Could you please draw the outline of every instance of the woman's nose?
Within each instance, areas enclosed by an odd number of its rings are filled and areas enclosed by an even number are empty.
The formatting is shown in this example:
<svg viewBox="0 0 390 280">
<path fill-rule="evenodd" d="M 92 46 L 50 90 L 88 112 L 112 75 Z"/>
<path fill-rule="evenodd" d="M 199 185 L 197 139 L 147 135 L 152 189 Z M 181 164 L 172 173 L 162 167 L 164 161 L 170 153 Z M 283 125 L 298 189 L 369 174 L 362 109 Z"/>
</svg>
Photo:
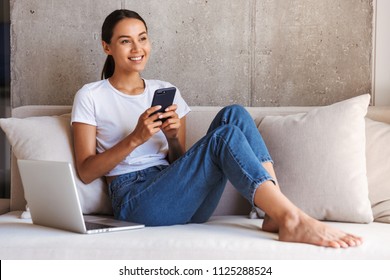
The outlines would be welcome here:
<svg viewBox="0 0 390 280">
<path fill-rule="evenodd" d="M 133 42 L 132 46 L 131 51 L 137 51 L 140 47 L 140 46 L 139 42 Z"/>
</svg>

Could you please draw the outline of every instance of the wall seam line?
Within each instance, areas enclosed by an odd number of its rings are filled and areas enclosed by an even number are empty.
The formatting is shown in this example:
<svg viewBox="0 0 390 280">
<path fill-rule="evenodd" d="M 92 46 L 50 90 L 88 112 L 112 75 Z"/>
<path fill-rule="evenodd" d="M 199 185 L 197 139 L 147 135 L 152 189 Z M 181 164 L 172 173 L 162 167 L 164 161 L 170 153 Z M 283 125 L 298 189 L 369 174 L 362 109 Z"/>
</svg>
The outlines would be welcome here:
<svg viewBox="0 0 390 280">
<path fill-rule="evenodd" d="M 374 106 L 376 105 L 376 50 L 377 30 L 377 0 L 373 0 L 372 3 L 373 10 L 372 27 L 372 52 L 371 59 L 372 59 L 371 63 L 372 67 L 371 76 L 371 105 Z"/>
<path fill-rule="evenodd" d="M 250 74 L 249 81 L 249 94 L 248 92 L 249 100 L 249 107 L 253 107 L 253 97 L 255 86 L 256 64 L 255 60 L 256 56 L 255 54 L 256 44 L 256 0 L 252 0 L 251 6 L 250 19 L 250 47 L 249 52 L 250 50 L 249 59 L 250 63 L 249 76 Z"/>
</svg>

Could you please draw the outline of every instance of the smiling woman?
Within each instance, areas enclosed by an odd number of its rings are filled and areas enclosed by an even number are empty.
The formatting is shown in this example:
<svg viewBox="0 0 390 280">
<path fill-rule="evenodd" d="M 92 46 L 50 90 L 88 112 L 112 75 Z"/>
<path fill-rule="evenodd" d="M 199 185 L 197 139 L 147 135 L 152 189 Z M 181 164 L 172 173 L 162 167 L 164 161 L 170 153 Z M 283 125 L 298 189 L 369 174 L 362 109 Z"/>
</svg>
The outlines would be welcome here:
<svg viewBox="0 0 390 280">
<path fill-rule="evenodd" d="M 145 69 L 151 50 L 147 27 L 144 21 L 136 12 L 125 10 L 116 10 L 107 17 L 102 26 L 102 47 L 108 57 L 103 72 L 103 80 L 84 85 L 75 96 L 72 112 L 72 120 L 76 168 L 81 181 L 88 183 L 104 176 L 107 180 L 109 193 L 114 215 L 117 219 L 136 222 L 150 226 L 158 226 L 206 222 L 216 209 L 228 179 L 232 184 L 252 205 L 260 208 L 267 214 L 261 229 L 279 233 L 279 240 L 306 243 L 335 248 L 361 245 L 361 238 L 330 227 L 310 217 L 292 203 L 280 190 L 273 167 L 273 162 L 261 135 L 248 111 L 240 105 L 225 106 L 211 122 L 207 133 L 186 152 L 184 143 L 186 134 L 185 119 L 190 110 L 177 87 L 173 103 L 162 112 L 158 112 L 162 106 L 152 104 L 153 96 L 159 90 L 174 86 L 170 82 L 142 79 L 141 72 Z"/>
<path fill-rule="evenodd" d="M 115 66 L 114 59 L 110 51 L 111 43 L 113 47 L 117 42 L 112 42 L 116 39 L 120 44 L 125 45 L 131 46 L 135 42 L 139 40 L 144 44 L 148 43 L 149 45 L 149 52 L 150 50 L 150 45 L 148 40 L 147 31 L 148 31 L 146 23 L 143 19 L 139 14 L 133 11 L 127 10 L 122 10 L 118 13 L 113 13 L 108 16 L 105 20 L 102 27 L 102 41 L 103 47 L 107 55 L 108 55 L 102 72 L 102 79 L 104 78 L 108 79 L 114 74 Z M 133 26 L 131 25 L 121 23 L 121 20 L 137 20 L 143 23 L 140 34 L 135 33 L 135 38 L 132 38 L 130 33 L 126 33 L 134 31 L 135 30 L 126 30 L 126 27 L 130 28 Z M 141 60 L 141 56 L 138 57 L 133 57 L 132 61 L 133 60 Z M 119 27 L 122 27 L 119 31 Z M 112 34 L 115 32 L 116 30 L 116 34 Z M 116 27 L 114 30 L 114 26 Z M 123 27 L 125 28 L 123 31 Z"/>
</svg>

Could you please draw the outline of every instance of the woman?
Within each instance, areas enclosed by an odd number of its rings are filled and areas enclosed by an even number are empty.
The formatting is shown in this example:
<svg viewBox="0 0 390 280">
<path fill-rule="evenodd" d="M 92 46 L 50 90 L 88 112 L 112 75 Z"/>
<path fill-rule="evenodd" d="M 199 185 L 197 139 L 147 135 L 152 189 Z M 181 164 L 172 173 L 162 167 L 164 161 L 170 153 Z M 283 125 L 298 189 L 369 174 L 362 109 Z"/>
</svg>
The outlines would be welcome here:
<svg viewBox="0 0 390 280">
<path fill-rule="evenodd" d="M 280 241 L 300 242 L 335 248 L 355 246 L 362 244 L 361 238 L 334 229 L 308 216 L 289 201 L 281 192 L 276 179 L 272 161 L 262 138 L 248 112 L 241 106 L 229 106 L 220 111 L 212 123 L 206 136 L 184 154 L 185 130 L 185 116 L 190 110 L 178 90 L 173 104 L 164 113 L 152 114 L 161 107 L 150 107 L 152 97 L 155 89 L 173 86 L 166 82 L 142 79 L 140 73 L 145 67 L 150 55 L 151 48 L 146 23 L 136 12 L 125 10 L 116 10 L 107 17 L 102 27 L 102 43 L 104 51 L 108 56 L 102 75 L 103 80 L 86 85 L 77 93 L 73 107 L 72 119 L 77 170 L 81 179 L 87 183 L 106 175 L 115 218 L 137 222 L 152 226 L 192 223 L 201 223 L 207 221 L 216 207 L 228 179 L 249 202 L 265 211 L 266 215 L 263 225 L 265 231 L 278 232 Z M 161 118 L 168 118 L 164 123 Z"/>
</svg>

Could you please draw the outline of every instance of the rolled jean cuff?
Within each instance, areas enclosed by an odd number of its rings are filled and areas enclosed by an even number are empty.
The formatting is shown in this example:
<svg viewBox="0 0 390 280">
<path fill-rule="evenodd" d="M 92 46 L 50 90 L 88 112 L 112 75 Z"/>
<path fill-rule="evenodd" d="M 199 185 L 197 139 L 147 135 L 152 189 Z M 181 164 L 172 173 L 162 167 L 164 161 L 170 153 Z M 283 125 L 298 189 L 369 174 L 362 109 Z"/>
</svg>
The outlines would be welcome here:
<svg viewBox="0 0 390 280">
<path fill-rule="evenodd" d="M 251 196 L 251 200 L 250 200 L 252 208 L 253 207 L 257 207 L 254 202 L 254 197 L 257 190 L 264 182 L 269 181 L 270 181 L 276 186 L 277 184 L 275 180 L 275 179 L 270 176 L 264 176 L 260 178 L 259 179 L 254 181 L 251 190 L 252 188 Z"/>
<path fill-rule="evenodd" d="M 270 156 L 267 156 L 263 157 L 259 159 L 261 163 L 264 163 L 269 162 L 273 164 L 274 164 L 274 162 Z"/>
</svg>

